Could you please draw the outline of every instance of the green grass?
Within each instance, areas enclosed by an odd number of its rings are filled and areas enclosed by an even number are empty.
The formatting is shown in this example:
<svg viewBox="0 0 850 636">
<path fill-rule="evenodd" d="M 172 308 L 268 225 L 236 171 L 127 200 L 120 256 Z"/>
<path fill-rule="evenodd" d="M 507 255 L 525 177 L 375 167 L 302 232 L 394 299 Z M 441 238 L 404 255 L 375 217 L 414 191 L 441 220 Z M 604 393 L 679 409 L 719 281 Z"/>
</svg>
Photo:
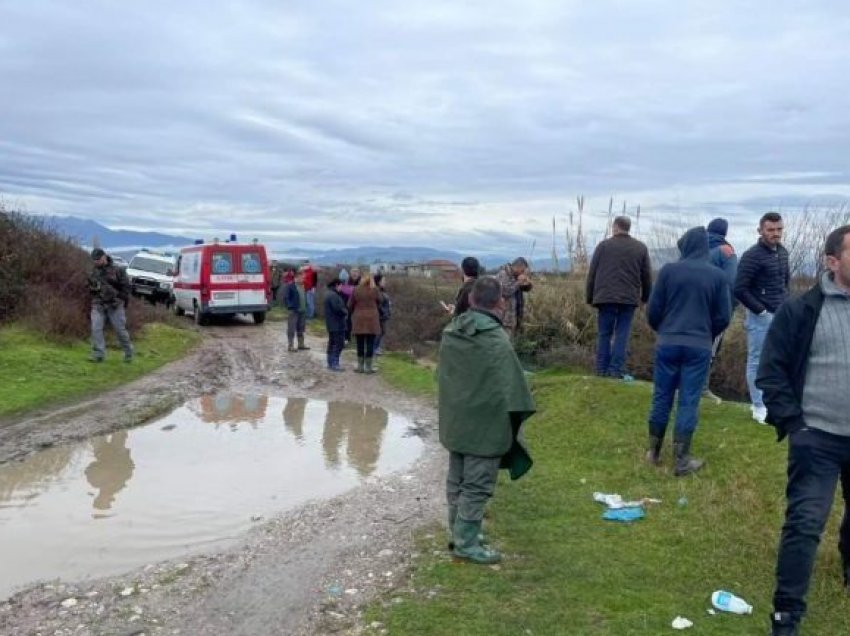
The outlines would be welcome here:
<svg viewBox="0 0 850 636">
<path fill-rule="evenodd" d="M 181 357 L 200 340 L 200 335 L 195 332 L 160 324 L 150 324 L 139 334 L 134 334 L 135 360 L 130 364 L 123 363 L 123 353 L 112 344 L 109 348 L 105 362 L 98 364 L 89 363 L 90 346 L 88 342 L 80 341 L 64 344 L 53 342 L 32 331 L 16 326 L 0 328 L 0 416 L 16 414 L 35 408 L 84 396 L 131 381 L 166 363 Z"/>
<path fill-rule="evenodd" d="M 378 359 L 382 377 L 389 385 L 412 394 L 423 396 L 436 397 L 437 388 L 435 375 L 433 371 L 420 365 L 407 354 L 401 353 L 387 353 Z"/>
<path fill-rule="evenodd" d="M 704 405 L 694 447 L 695 454 L 707 460 L 707 466 L 696 476 L 678 479 L 671 475 L 668 438 L 662 470 L 646 466 L 642 460 L 651 387 L 643 383 L 625 384 L 557 372 L 538 373 L 532 381 L 539 412 L 528 424 L 527 436 L 536 464 L 527 476 L 513 484 L 502 475 L 485 524 L 488 535 L 506 557 L 499 570 L 452 562 L 445 551 L 445 530 L 436 527 L 419 537 L 419 553 L 409 590 L 397 592 L 369 608 L 365 622 L 382 621 L 390 634 L 537 635 L 651 635 L 675 633 L 670 624 L 678 614 L 691 619 L 696 625 L 685 633 L 696 635 L 767 634 L 777 546 L 784 506 L 786 446 L 776 444 L 773 429 L 756 425 L 743 405 Z M 803 634 L 833 635 L 850 633 L 850 601 L 842 591 L 836 532 L 841 505 L 837 503 L 820 551 L 809 599 L 810 609 Z M 650 507 L 646 519 L 630 525 L 602 521 L 602 507 L 591 500 L 593 491 L 616 492 L 628 498 L 657 497 L 664 503 Z M 753 616 L 707 615 L 710 594 L 717 589 L 731 590 L 755 606 Z M 393 381 L 394 366 L 387 365 L 383 376 L 400 387 L 411 383 L 409 370 Z M 420 370 L 422 384 L 431 372 Z"/>
</svg>

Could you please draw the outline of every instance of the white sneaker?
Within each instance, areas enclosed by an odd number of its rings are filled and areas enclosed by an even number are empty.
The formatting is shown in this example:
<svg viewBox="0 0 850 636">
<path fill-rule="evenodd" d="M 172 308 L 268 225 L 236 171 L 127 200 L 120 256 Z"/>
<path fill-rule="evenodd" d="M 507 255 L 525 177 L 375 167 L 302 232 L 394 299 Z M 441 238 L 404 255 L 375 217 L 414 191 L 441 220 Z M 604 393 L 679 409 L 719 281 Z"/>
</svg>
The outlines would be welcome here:
<svg viewBox="0 0 850 636">
<path fill-rule="evenodd" d="M 766 424 L 767 410 L 765 406 L 757 407 L 752 405 L 751 410 L 753 419 L 760 424 Z"/>
</svg>

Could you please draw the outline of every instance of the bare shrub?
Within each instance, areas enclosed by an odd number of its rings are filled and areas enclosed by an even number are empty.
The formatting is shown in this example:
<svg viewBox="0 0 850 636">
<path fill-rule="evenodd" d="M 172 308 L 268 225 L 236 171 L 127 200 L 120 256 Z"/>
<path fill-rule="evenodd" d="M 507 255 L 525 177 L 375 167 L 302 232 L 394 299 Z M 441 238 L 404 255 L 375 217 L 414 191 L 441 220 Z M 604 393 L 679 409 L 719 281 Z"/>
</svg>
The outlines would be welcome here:
<svg viewBox="0 0 850 636">
<path fill-rule="evenodd" d="M 834 229 L 850 222 L 850 206 L 845 202 L 823 205 L 809 204 L 798 210 L 780 211 L 783 217 L 785 229 L 784 236 L 784 244 L 789 252 L 789 263 L 792 279 L 797 278 L 810 279 L 823 269 L 823 256 L 826 237 Z"/>
<path fill-rule="evenodd" d="M 0 324 L 17 320 L 50 337 L 62 339 L 79 339 L 89 335 L 89 307 L 88 274 L 93 266 L 87 253 L 72 241 L 45 225 L 41 219 L 10 211 L 0 201 Z M 169 314 L 162 309 L 131 299 L 127 312 L 128 329 L 135 331 L 148 322 L 169 320 Z"/>
<path fill-rule="evenodd" d="M 457 283 L 448 282 L 437 279 L 423 279 L 408 277 L 386 277 L 386 288 L 392 303 L 392 317 L 387 326 L 387 331 L 384 342 L 389 350 L 409 350 L 419 343 L 439 340 L 442 330 L 451 318 L 440 305 L 440 301 L 452 302 L 459 287 Z"/>
</svg>

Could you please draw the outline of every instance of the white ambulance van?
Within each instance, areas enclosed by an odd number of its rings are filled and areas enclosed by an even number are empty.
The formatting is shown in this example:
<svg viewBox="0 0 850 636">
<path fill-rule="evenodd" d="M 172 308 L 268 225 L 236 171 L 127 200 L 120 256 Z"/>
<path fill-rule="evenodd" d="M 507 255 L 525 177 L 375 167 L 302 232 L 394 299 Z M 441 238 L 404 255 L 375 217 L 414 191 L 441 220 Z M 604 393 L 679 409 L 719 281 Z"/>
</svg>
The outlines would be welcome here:
<svg viewBox="0 0 850 636">
<path fill-rule="evenodd" d="M 174 282 L 174 310 L 177 315 L 191 314 L 198 325 L 205 325 L 211 315 L 252 314 L 255 324 L 263 323 L 271 302 L 270 271 L 265 247 L 255 241 L 247 244 L 239 244 L 233 235 L 229 241 L 208 243 L 200 242 L 180 250 Z"/>
</svg>

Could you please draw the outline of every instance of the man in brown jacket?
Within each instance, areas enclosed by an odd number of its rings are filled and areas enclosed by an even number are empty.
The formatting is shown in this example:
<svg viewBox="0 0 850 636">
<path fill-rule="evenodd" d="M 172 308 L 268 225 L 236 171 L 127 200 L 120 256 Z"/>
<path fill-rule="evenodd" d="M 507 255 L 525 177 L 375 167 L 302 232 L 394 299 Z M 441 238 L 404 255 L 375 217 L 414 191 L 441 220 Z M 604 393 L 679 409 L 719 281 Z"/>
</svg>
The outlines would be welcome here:
<svg viewBox="0 0 850 636">
<path fill-rule="evenodd" d="M 648 302 L 651 290 L 651 266 L 647 246 L 629 235 L 631 220 L 625 216 L 619 216 L 613 220 L 611 237 L 601 242 L 594 251 L 586 282 L 586 301 L 598 309 L 598 332 L 596 366 L 597 376 L 623 377 L 627 348 L 634 311 L 639 304 Z"/>
</svg>

